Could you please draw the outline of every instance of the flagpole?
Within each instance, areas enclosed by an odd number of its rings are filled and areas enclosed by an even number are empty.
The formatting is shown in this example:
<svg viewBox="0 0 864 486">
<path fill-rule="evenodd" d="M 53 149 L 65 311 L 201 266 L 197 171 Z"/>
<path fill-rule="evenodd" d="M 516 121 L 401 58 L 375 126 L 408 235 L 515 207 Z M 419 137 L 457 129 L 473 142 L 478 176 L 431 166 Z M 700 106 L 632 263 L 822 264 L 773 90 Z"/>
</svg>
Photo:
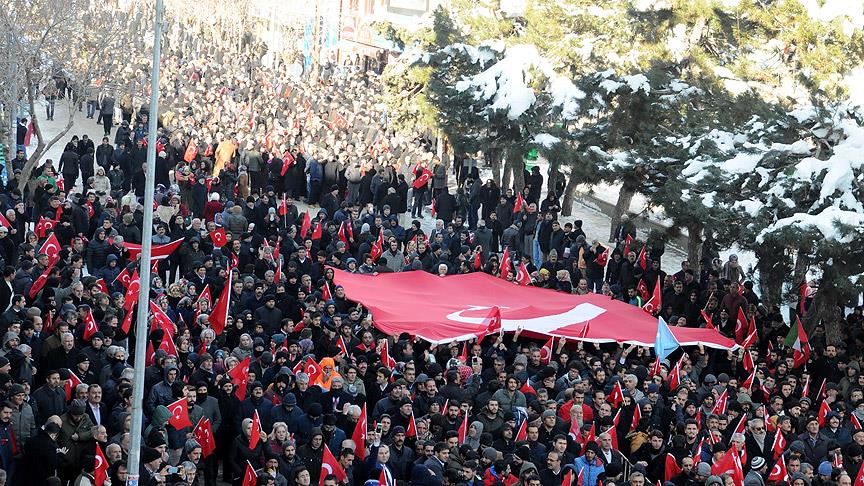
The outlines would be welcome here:
<svg viewBox="0 0 864 486">
<path fill-rule="evenodd" d="M 153 206 L 155 187 L 155 171 L 159 86 L 162 30 L 163 0 L 156 0 L 154 23 L 154 31 L 151 78 L 151 96 L 149 108 L 147 163 L 145 178 L 144 215 L 142 238 L 142 245 L 139 264 L 139 282 L 138 311 L 135 334 L 134 379 L 133 388 L 132 417 L 127 486 L 135 486 L 139 485 L 143 416 L 145 360 L 146 350 L 151 270 L 150 263 L 152 252 Z"/>
</svg>

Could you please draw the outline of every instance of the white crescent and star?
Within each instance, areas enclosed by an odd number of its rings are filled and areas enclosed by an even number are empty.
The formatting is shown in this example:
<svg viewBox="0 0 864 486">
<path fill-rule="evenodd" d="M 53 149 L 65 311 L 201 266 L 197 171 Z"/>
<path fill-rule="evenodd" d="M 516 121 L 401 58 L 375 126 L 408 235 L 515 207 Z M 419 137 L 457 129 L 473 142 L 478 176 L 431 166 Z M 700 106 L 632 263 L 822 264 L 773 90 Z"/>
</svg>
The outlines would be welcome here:
<svg viewBox="0 0 864 486">
<path fill-rule="evenodd" d="M 565 312 L 556 314 L 519 319 L 501 319 L 501 325 L 504 331 L 514 331 L 518 328 L 539 332 L 551 332 L 565 326 L 589 321 L 596 318 L 607 311 L 603 308 L 589 303 L 582 303 Z M 469 306 L 468 308 L 446 315 L 447 320 L 476 325 L 482 324 L 489 318 L 485 317 L 467 317 L 462 315 L 463 312 L 492 309 L 488 306 Z"/>
</svg>

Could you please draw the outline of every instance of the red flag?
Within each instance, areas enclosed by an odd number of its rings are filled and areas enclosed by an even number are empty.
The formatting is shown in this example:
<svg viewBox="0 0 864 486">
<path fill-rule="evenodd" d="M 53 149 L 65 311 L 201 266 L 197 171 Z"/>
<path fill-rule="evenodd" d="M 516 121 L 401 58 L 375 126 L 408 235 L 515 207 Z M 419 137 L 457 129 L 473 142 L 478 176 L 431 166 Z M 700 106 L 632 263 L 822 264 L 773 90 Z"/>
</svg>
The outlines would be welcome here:
<svg viewBox="0 0 864 486">
<path fill-rule="evenodd" d="M 651 372 L 651 376 L 662 376 L 661 363 L 659 356 L 655 359 L 653 366 L 652 364 Z"/>
<path fill-rule="evenodd" d="M 565 475 L 561 484 L 561 486 L 572 486 L 573 482 L 573 469 L 568 469 L 567 474 Z"/>
<path fill-rule="evenodd" d="M 788 482 L 789 480 L 788 474 L 785 462 L 785 458 L 781 456 L 772 469 L 767 479 L 768 482 Z M 856 479 L 856 485 L 858 484 Z M 859 474 L 860 477 L 860 471 Z"/>
<path fill-rule="evenodd" d="M 745 350 L 742 361 L 742 365 L 744 369 L 748 372 L 753 372 L 755 369 L 755 365 L 753 361 L 752 356 L 750 352 Z"/>
<path fill-rule="evenodd" d="M 236 387 L 235 392 L 235 396 L 241 401 L 246 398 L 246 390 L 248 382 L 248 373 L 251 360 L 249 356 L 226 373 Z"/>
<path fill-rule="evenodd" d="M 110 293 L 106 283 L 104 279 L 102 278 L 98 278 L 95 283 L 99 286 L 101 292 L 105 294 L 110 295 Z"/>
<path fill-rule="evenodd" d="M 610 436 L 612 450 L 619 450 L 618 439 L 617 432 L 621 414 L 623 408 L 619 408 L 614 417 L 612 426 L 606 431 Z"/>
<path fill-rule="evenodd" d="M 367 407 L 365 402 L 361 408 L 361 413 L 355 426 L 353 433 L 351 437 L 356 446 L 355 455 L 361 460 L 365 460 L 366 456 L 366 450 L 365 446 L 366 442 L 367 424 Z"/>
<path fill-rule="evenodd" d="M 855 483 L 854 481 L 853 486 L 860 486 L 864 485 L 864 463 L 862 463 L 862 464 L 857 475 L 856 476 Z"/>
<path fill-rule="evenodd" d="M 215 451 L 216 447 L 210 422 L 206 417 L 202 417 L 199 421 L 194 430 L 193 433 L 197 442 L 201 445 L 203 458 L 210 455 Z"/>
<path fill-rule="evenodd" d="M 377 262 L 380 257 L 383 253 L 383 247 L 384 243 L 383 238 L 383 230 L 380 230 L 378 236 L 378 237 L 371 247 L 370 251 L 370 255 L 374 261 L 372 262 Z"/>
<path fill-rule="evenodd" d="M 226 324 L 230 306 L 231 290 L 231 274 L 233 268 L 229 270 L 229 273 L 227 279 L 220 296 L 208 319 L 210 324 L 218 337 L 222 333 Z"/>
<path fill-rule="evenodd" d="M 703 319 L 706 323 L 706 328 L 715 329 L 716 329 L 710 317 L 705 311 L 704 309 L 700 311 L 700 312 Z"/>
<path fill-rule="evenodd" d="M 701 457 L 705 438 L 701 438 L 699 443 L 693 456 L 694 465 L 698 465 L 701 461 Z"/>
<path fill-rule="evenodd" d="M 753 384 L 755 380 L 756 371 L 755 367 L 751 373 L 748 377 L 742 384 L 742 387 L 744 387 L 748 389 L 748 390 L 752 389 Z"/>
<path fill-rule="evenodd" d="M 436 199 L 433 198 L 431 201 L 431 214 L 433 218 L 436 218 L 437 216 L 437 210 L 436 203 Z"/>
<path fill-rule="evenodd" d="M 346 479 L 347 475 L 343 469 L 339 464 L 327 445 L 325 444 L 322 458 L 321 473 L 319 482 L 319 486 L 323 485 L 325 477 L 330 474 L 335 475 L 338 484 Z"/>
<path fill-rule="evenodd" d="M 315 384 L 322 374 L 323 376 L 323 370 L 316 361 L 311 358 L 307 358 L 306 365 L 304 369 L 305 373 L 309 376 L 309 384 Z"/>
<path fill-rule="evenodd" d="M 311 238 L 312 240 L 316 240 L 321 239 L 323 230 L 321 222 L 317 222 L 312 232 Z"/>
<path fill-rule="evenodd" d="M 426 185 L 433 175 L 429 169 L 424 167 L 420 176 L 413 181 L 412 186 L 414 189 L 418 189 Z"/>
<path fill-rule="evenodd" d="M 683 356 L 673 367 L 667 375 L 667 381 L 670 391 L 674 391 L 678 388 L 680 381 L 680 375 Z"/>
<path fill-rule="evenodd" d="M 75 375 L 75 373 L 70 370 L 70 378 L 65 383 L 66 401 L 68 402 L 72 397 L 72 391 L 76 389 L 78 385 L 83 383 L 81 379 Z"/>
<path fill-rule="evenodd" d="M 665 459 L 664 476 L 664 481 L 671 481 L 671 479 L 681 474 L 682 472 L 682 468 L 678 464 L 677 458 L 668 452 Z"/>
<path fill-rule="evenodd" d="M 515 439 L 516 442 L 523 441 L 527 441 L 527 419 L 523 419 L 516 434 Z"/>
<path fill-rule="evenodd" d="M 820 401 L 824 399 L 826 395 L 826 386 L 827 378 L 823 378 L 823 380 L 817 393 L 816 401 Z"/>
<path fill-rule="evenodd" d="M 84 318 L 84 323 L 83 338 L 85 341 L 89 341 L 93 335 L 99 331 L 98 325 L 96 323 L 91 310 L 88 311 Z"/>
<path fill-rule="evenodd" d="M 553 351 L 554 341 L 554 335 L 541 347 L 540 352 L 540 361 L 541 365 L 548 365 L 551 361 Z"/>
<path fill-rule="evenodd" d="M 121 325 L 121 328 L 125 334 L 129 334 L 131 327 L 132 319 L 134 314 L 131 310 L 125 313 L 124 319 Z"/>
<path fill-rule="evenodd" d="M 132 278 L 128 271 L 128 268 L 124 267 L 122 271 L 118 275 L 115 280 L 112 284 L 119 281 L 124 288 L 128 288 L 131 283 Z"/>
<path fill-rule="evenodd" d="M 382 346 L 381 351 L 381 361 L 383 366 L 391 370 L 395 369 L 397 364 L 395 360 L 390 356 L 389 351 L 389 345 L 388 340 L 385 339 Z"/>
<path fill-rule="evenodd" d="M 480 251 L 475 251 L 473 263 L 473 266 L 475 270 L 480 270 L 482 267 L 482 255 Z"/>
<path fill-rule="evenodd" d="M 39 238 L 44 238 L 48 230 L 53 231 L 55 227 L 55 221 L 46 218 L 41 215 L 39 220 L 35 227 L 35 232 Z"/>
<path fill-rule="evenodd" d="M 746 337 L 747 328 L 749 327 L 749 323 L 744 313 L 743 308 L 739 306 L 738 309 L 738 313 L 736 318 L 735 335 L 735 339 L 736 343 L 741 344 Z"/>
<path fill-rule="evenodd" d="M 340 225 L 338 232 L 338 237 L 340 241 L 341 241 L 348 247 L 350 246 L 349 237 L 348 239 L 347 231 L 345 228 L 345 221 L 343 221 Z"/>
<path fill-rule="evenodd" d="M 329 287 L 329 285 L 325 280 L 322 290 L 322 299 L 325 303 L 326 302 L 332 299 L 332 294 Z"/>
<path fill-rule="evenodd" d="M 133 308 L 139 299 L 140 279 L 136 268 L 133 274 L 130 283 L 125 294 L 123 309 L 128 312 Z"/>
<path fill-rule="evenodd" d="M 160 307 L 151 301 L 150 304 L 150 312 L 153 317 L 151 325 L 152 328 L 159 328 L 163 330 L 166 335 L 170 335 L 173 339 L 175 332 L 173 323 Z"/>
<path fill-rule="evenodd" d="M 211 291 L 207 283 L 204 288 L 201 292 L 198 297 L 198 301 L 206 300 L 208 303 L 208 308 L 212 308 L 212 296 Z"/>
<path fill-rule="evenodd" d="M 463 416 L 462 422 L 458 429 L 458 438 L 459 444 L 464 444 L 467 436 L 468 426 L 468 415 L 466 412 Z"/>
<path fill-rule="evenodd" d="M 178 430 L 193 426 L 189 418 L 188 407 L 188 403 L 186 398 L 182 398 L 172 403 L 167 407 L 171 415 L 168 421 L 171 426 Z"/>
<path fill-rule="evenodd" d="M 612 404 L 613 409 L 618 407 L 620 403 L 622 403 L 624 399 L 623 395 L 623 391 L 621 388 L 620 382 L 616 381 L 613 386 L 612 392 L 606 397 L 607 401 Z"/>
<path fill-rule="evenodd" d="M 505 248 L 502 257 L 499 272 L 499 278 L 506 279 L 510 271 L 511 265 L 511 260 L 509 254 L 509 248 Z"/>
<path fill-rule="evenodd" d="M 536 396 L 537 394 L 536 388 L 535 390 L 533 386 L 531 386 L 528 380 L 526 380 L 522 385 L 519 390 L 521 392 L 526 395 L 531 394 Z"/>
<path fill-rule="evenodd" d="M 417 436 L 417 432 L 416 423 L 414 416 L 413 411 L 412 412 L 406 430 L 406 437 L 412 438 Z"/>
<path fill-rule="evenodd" d="M 243 477 L 243 481 L 241 486 L 256 486 L 257 482 L 257 476 L 254 469 L 249 461 L 247 461 L 247 466 Z"/>
<path fill-rule="evenodd" d="M 637 285 L 637 289 L 636 289 L 643 301 L 648 301 L 650 295 L 648 290 L 647 285 L 643 279 L 640 279 Z"/>
<path fill-rule="evenodd" d="M 590 321 L 586 321 L 579 333 L 578 338 L 583 340 L 587 339 L 590 327 Z"/>
<path fill-rule="evenodd" d="M 56 234 L 52 233 L 41 246 L 38 253 L 48 255 L 49 266 L 51 266 L 61 259 L 59 253 L 60 252 L 61 246 L 57 238 Z"/>
<path fill-rule="evenodd" d="M 252 429 L 250 433 L 250 439 L 248 447 L 250 450 L 254 450 L 258 444 L 263 431 L 259 415 L 257 409 L 253 411 L 252 425 Z"/>
<path fill-rule="evenodd" d="M 777 458 L 782 456 L 785 449 L 787 445 L 786 440 L 782 432 L 778 431 L 775 436 L 772 446 L 772 450 L 774 454 L 773 457 L 776 461 Z"/>
<path fill-rule="evenodd" d="M 628 234 L 625 240 L 625 244 L 623 254 L 624 258 L 626 259 L 629 254 L 630 250 L 630 246 L 633 240 L 632 236 Z"/>
<path fill-rule="evenodd" d="M 743 484 L 743 469 L 741 465 L 741 460 L 735 443 L 733 443 L 731 448 L 726 452 L 722 458 L 712 465 L 711 470 L 712 475 L 716 475 L 720 476 L 724 474 L 729 474 L 731 475 L 736 486 L 739 486 Z"/>
<path fill-rule="evenodd" d="M 381 464 L 381 472 L 379 476 L 378 481 L 379 486 L 396 486 L 396 481 L 391 472 L 389 468 L 386 464 Z"/>
<path fill-rule="evenodd" d="M 6 227 L 7 228 L 11 228 L 11 224 L 2 212 L 1 210 L 0 212 L 0 226 Z"/>
<path fill-rule="evenodd" d="M 513 209 L 514 214 L 521 212 L 527 208 L 527 203 L 523 196 L 521 192 L 518 192 L 515 201 Z"/>
<path fill-rule="evenodd" d="M 609 249 L 605 248 L 603 252 L 599 255 L 596 257 L 595 262 L 598 266 L 602 267 L 606 267 L 608 263 L 609 257 Z"/>
<path fill-rule="evenodd" d="M 728 398 L 728 391 L 724 390 L 718 398 L 712 410 L 712 414 L 718 415 L 725 414 L 727 406 Z"/>
<path fill-rule="evenodd" d="M 648 245 L 643 245 L 642 249 L 641 249 L 637 259 L 639 266 L 644 270 L 648 269 L 647 268 L 647 259 L 646 246 Z"/>
<path fill-rule="evenodd" d="M 295 159 L 290 153 L 286 151 L 283 155 L 283 164 L 280 173 L 281 176 L 284 176 L 288 169 L 295 163 Z"/>
<path fill-rule="evenodd" d="M 162 339 L 159 348 L 165 351 L 169 355 L 177 357 L 180 355 L 177 351 L 176 346 L 171 335 L 165 334 Z"/>
<path fill-rule="evenodd" d="M 308 210 L 303 214 L 303 218 L 301 223 L 300 232 L 301 239 L 305 239 L 311 227 L 311 221 Z"/>
<path fill-rule="evenodd" d="M 806 315 L 806 303 L 810 289 L 808 282 L 805 279 L 799 288 L 799 314 L 803 316 Z"/>
<path fill-rule="evenodd" d="M 827 415 L 831 412 L 831 408 L 826 401 L 822 401 L 818 412 L 817 417 L 820 427 L 825 427 L 827 420 Z"/>
<path fill-rule="evenodd" d="M 487 323 L 486 328 L 477 335 L 477 343 L 481 342 L 486 336 L 500 332 L 502 327 L 501 316 L 500 310 L 498 306 L 493 306 L 488 316 L 483 321 Z"/>
<path fill-rule="evenodd" d="M 531 277 L 524 262 L 520 262 L 516 276 L 516 280 L 519 285 L 526 286 L 530 285 L 532 282 Z"/>
<path fill-rule="evenodd" d="M 654 288 L 652 297 L 642 306 L 642 309 L 650 314 L 653 314 L 662 311 L 662 296 L 661 291 L 660 276 L 657 277 L 657 282 Z"/>
<path fill-rule="evenodd" d="M 809 339 L 800 320 L 796 315 L 796 321 L 797 329 L 792 329 L 786 339 L 786 345 L 793 347 L 793 367 L 797 368 L 806 364 L 810 357 L 810 352 Z"/>
<path fill-rule="evenodd" d="M 164 259 L 171 255 L 176 249 L 180 247 L 184 241 L 183 237 L 170 243 L 162 245 L 154 245 L 151 249 L 151 258 L 156 259 Z M 125 243 L 125 246 L 129 252 L 130 259 L 134 260 L 141 251 L 141 244 Z"/>
<path fill-rule="evenodd" d="M 636 403 L 631 421 L 630 432 L 634 431 L 638 427 L 640 420 L 641 422 L 642 416 L 641 407 Z"/>
<path fill-rule="evenodd" d="M 858 430 L 862 429 L 862 427 L 861 423 L 857 417 L 854 413 L 850 413 L 849 418 L 850 416 L 850 421 L 854 427 L 854 430 Z"/>
<path fill-rule="evenodd" d="M 95 486 L 102 486 L 106 481 L 108 477 L 108 463 L 98 442 L 95 443 L 94 474 L 93 473 Z"/>
<path fill-rule="evenodd" d="M 222 248 L 227 242 L 226 232 L 225 228 L 218 228 L 209 233 L 211 239 L 215 247 Z"/>
<path fill-rule="evenodd" d="M 746 414 L 742 414 L 742 416 L 734 431 L 736 433 L 744 433 L 746 428 L 747 422 L 747 416 Z"/>
</svg>

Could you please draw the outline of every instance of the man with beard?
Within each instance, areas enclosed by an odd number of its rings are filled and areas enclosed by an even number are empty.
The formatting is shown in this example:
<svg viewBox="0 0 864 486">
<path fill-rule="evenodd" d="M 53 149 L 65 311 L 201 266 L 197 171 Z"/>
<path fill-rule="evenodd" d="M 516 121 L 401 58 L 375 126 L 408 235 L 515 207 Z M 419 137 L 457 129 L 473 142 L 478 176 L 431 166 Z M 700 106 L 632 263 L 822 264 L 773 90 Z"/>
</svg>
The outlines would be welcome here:
<svg viewBox="0 0 864 486">
<path fill-rule="evenodd" d="M 652 478 L 662 478 L 664 474 L 665 458 L 666 454 L 664 437 L 662 431 L 655 430 L 650 433 L 650 440 L 642 445 L 633 455 L 633 459 L 646 470 L 647 477 Z"/>
<path fill-rule="evenodd" d="M 296 454 L 296 446 L 294 440 L 288 440 L 283 446 L 283 454 L 278 458 L 279 464 L 279 473 L 286 477 L 294 477 L 294 472 L 298 469 L 304 466 L 303 461 Z"/>
<path fill-rule="evenodd" d="M 328 446 L 335 457 L 341 452 L 342 442 L 346 439 L 346 435 L 344 431 L 336 427 L 336 419 L 335 415 L 327 413 L 329 414 L 324 415 L 321 430 L 324 437 L 324 441 Z"/>
<path fill-rule="evenodd" d="M 272 426 L 270 419 L 273 406 L 272 401 L 264 400 L 263 395 L 263 386 L 260 382 L 256 381 L 250 385 L 251 392 L 249 398 L 245 399 L 240 405 L 238 416 L 236 420 L 241 421 L 245 418 L 252 418 L 256 410 L 257 410 L 262 426 L 266 430 L 271 430 Z"/>
</svg>

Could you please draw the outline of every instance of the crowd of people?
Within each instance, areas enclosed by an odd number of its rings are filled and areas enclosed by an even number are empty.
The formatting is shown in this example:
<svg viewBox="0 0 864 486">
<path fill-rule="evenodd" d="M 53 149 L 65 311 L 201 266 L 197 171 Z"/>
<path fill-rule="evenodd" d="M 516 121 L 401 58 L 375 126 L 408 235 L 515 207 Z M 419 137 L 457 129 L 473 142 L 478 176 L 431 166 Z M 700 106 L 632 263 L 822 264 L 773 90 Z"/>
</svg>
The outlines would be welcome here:
<svg viewBox="0 0 864 486">
<path fill-rule="evenodd" d="M 861 308 L 845 316 L 844 340 L 828 340 L 820 324 L 810 334 L 805 364 L 797 363 L 780 307 L 764 305 L 733 254 L 724 263 L 712 242 L 703 242 L 700 261 L 664 267 L 662 238 L 638 239 L 634 222 L 625 217 L 610 243 L 588 237 L 578 222 L 561 221 L 560 184 L 546 184 L 538 168 L 526 172 L 524 189 L 516 192 L 482 179 L 475 161 L 469 157 L 438 158 L 430 138 L 406 139 L 387 126 L 386 110 L 376 99 L 378 76 L 344 63 L 295 77 L 253 62 L 256 50 L 252 42 L 229 46 L 203 42 L 197 30 L 177 22 L 167 35 L 157 148 L 155 201 L 144 201 L 148 112 L 127 97 L 116 121 L 113 92 L 86 93 L 88 115 L 106 128 L 104 140 L 72 137 L 59 160 L 46 160 L 21 192 L 15 184 L 27 152 L 19 152 L 14 176 L 2 193 L 0 316 L 0 484 L 99 484 L 103 474 L 116 486 L 137 472 L 143 485 L 370 485 L 569 486 L 669 484 L 676 486 L 850 485 L 860 471 L 864 454 Z M 516 333 L 436 346 L 410 335 L 383 335 L 362 303 L 349 300 L 329 268 L 368 274 L 421 271 L 442 275 L 483 271 L 515 282 L 523 264 L 534 286 L 572 294 L 598 293 L 641 307 L 659 284 L 663 305 L 657 312 L 675 327 L 707 327 L 735 339 L 738 313 L 753 321 L 759 338 L 745 350 L 686 348 L 658 361 L 647 347 L 560 341 L 550 348 Z M 145 430 L 131 430 L 135 306 L 133 281 L 139 262 L 144 205 L 155 207 L 153 245 L 183 241 L 167 258 L 156 262 L 150 284 L 151 316 L 144 395 Z M 128 471 L 130 435 L 141 434 L 140 471 Z M 176 405 L 185 405 L 189 420 L 178 423 Z"/>
</svg>

